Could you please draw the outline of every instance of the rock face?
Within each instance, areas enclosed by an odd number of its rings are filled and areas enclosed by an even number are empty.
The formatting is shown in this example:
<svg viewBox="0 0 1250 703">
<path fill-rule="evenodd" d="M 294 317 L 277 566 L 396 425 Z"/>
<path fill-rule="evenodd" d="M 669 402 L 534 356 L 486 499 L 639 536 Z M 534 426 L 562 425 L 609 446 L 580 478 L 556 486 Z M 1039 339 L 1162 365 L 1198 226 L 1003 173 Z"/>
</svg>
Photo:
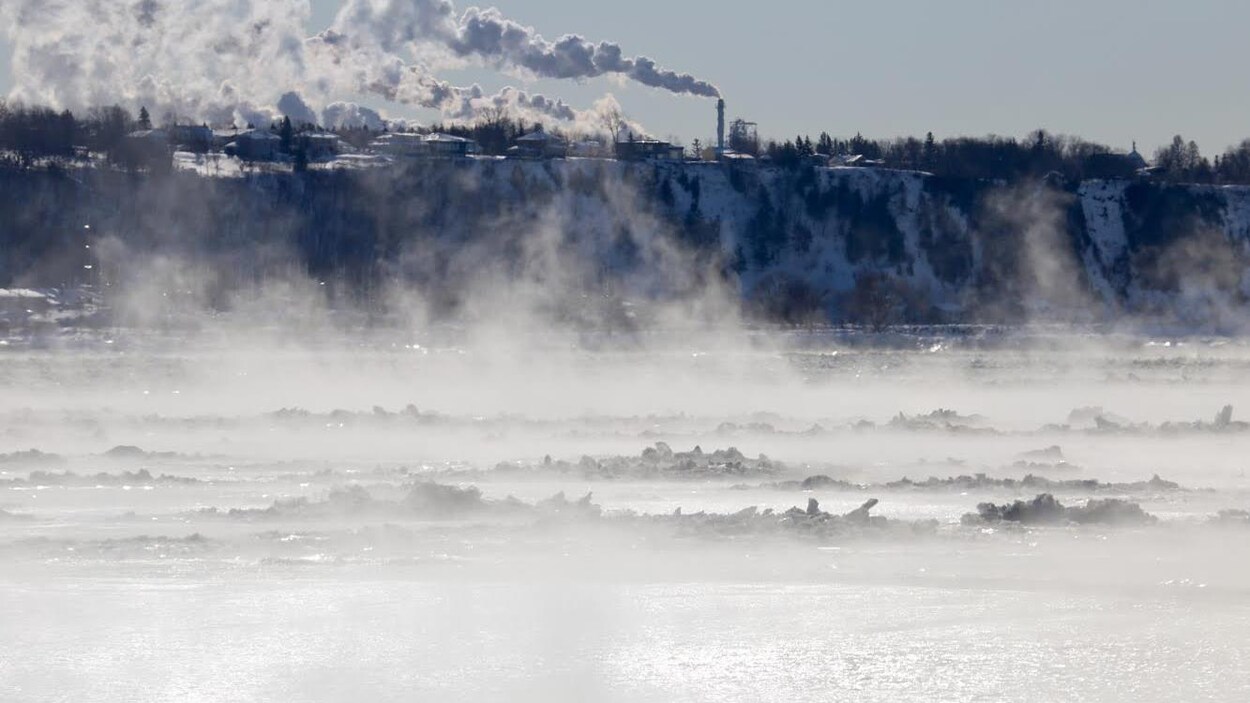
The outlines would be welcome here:
<svg viewBox="0 0 1250 703">
<path fill-rule="evenodd" d="M 181 172 L 161 179 L 88 169 L 77 172 L 0 172 L 0 285 L 52 286 L 81 280 L 83 223 L 112 246 L 96 249 L 104 269 L 123 281 L 126 269 L 161 254 L 208 265 L 205 299 L 240 282 L 299 267 L 324 280 L 343 281 L 367 295 L 379 280 L 397 279 L 430 293 L 433 300 L 452 311 L 481 274 L 529 278 L 635 298 L 685 297 L 713 285 L 734 291 L 754 312 L 780 320 L 844 320 L 873 324 L 957 320 L 1014 322 L 1039 319 L 1092 320 L 1126 312 L 1179 323 L 1234 325 L 1250 287 L 1250 189 L 1115 181 L 1016 184 L 950 180 L 913 172 L 861 169 L 726 168 L 715 164 L 650 164 L 572 159 L 544 162 L 478 160 L 365 170 L 217 178 Z"/>
</svg>

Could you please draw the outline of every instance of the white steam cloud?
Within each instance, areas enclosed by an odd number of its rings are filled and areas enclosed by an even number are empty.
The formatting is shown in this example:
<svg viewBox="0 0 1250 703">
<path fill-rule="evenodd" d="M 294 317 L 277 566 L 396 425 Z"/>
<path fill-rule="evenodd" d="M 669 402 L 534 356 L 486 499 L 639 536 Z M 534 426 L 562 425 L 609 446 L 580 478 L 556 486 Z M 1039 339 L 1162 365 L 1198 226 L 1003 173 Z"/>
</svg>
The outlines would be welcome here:
<svg viewBox="0 0 1250 703">
<path fill-rule="evenodd" d="M 720 92 L 707 81 L 659 67 L 650 57 L 628 57 L 619 45 L 568 35 L 553 42 L 493 9 L 470 8 L 459 15 L 449 0 L 347 0 L 329 29 L 310 38 L 305 35 L 311 12 L 308 0 L 200 0 L 192 4 L 173 0 L 0 0 L 0 29 L 13 43 L 14 98 L 69 109 L 117 103 L 149 106 L 153 111 L 217 123 L 254 122 L 284 114 L 306 122 L 333 103 L 335 116 L 369 117 L 340 101 L 351 95 L 372 95 L 394 103 L 437 110 L 450 120 L 469 120 L 489 111 L 535 120 L 594 123 L 596 114 L 574 109 L 563 101 L 511 87 L 489 95 L 478 86 L 458 87 L 436 77 L 435 68 L 467 62 L 534 77 L 579 80 L 612 74 L 677 94 L 715 98 Z"/>
<path fill-rule="evenodd" d="M 619 45 L 608 42 L 593 43 L 578 35 L 566 35 L 554 42 L 546 40 L 533 29 L 506 18 L 496 9 L 470 8 L 458 19 L 450 0 L 348 0 L 331 30 L 322 35 L 328 38 L 355 37 L 374 42 L 383 52 L 398 53 L 417 45 L 432 44 L 444 48 L 459 57 L 485 60 L 503 68 L 520 68 L 544 78 L 581 79 L 617 74 L 646 85 L 676 93 L 707 97 L 720 97 L 716 87 L 690 75 L 659 68 L 654 61 L 646 57 L 628 58 Z"/>
<path fill-rule="evenodd" d="M 336 102 L 327 106 L 322 112 L 322 124 L 329 129 L 360 128 L 364 127 L 373 130 L 380 130 L 385 122 L 379 113 L 369 108 L 346 102 Z"/>
</svg>

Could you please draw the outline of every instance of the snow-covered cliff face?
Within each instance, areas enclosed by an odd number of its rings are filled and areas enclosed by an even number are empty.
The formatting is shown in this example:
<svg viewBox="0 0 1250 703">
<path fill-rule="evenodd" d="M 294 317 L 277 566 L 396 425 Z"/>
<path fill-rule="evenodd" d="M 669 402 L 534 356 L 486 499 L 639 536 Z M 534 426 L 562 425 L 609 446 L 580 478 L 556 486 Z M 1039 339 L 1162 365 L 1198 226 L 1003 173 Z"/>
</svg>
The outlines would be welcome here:
<svg viewBox="0 0 1250 703">
<path fill-rule="evenodd" d="M 1098 300 L 1109 307 L 1120 307 L 1142 314 L 1174 316 L 1181 320 L 1235 323 L 1245 314 L 1238 308 L 1245 303 L 1250 284 L 1250 187 L 1179 186 L 1168 187 L 1149 183 L 1085 182 L 1077 190 L 1085 232 L 1079 251 L 1085 276 L 1098 293 Z"/>
<path fill-rule="evenodd" d="M 694 205 L 701 217 L 721 223 L 722 248 L 735 264 L 743 294 L 785 317 L 805 312 L 792 306 L 818 305 L 829 318 L 902 320 L 1095 321 L 1130 316 L 1154 320 L 1242 327 L 1240 309 L 1250 292 L 1250 188 L 1173 185 L 1147 182 L 1089 181 L 1075 185 L 1049 182 L 1015 185 L 950 181 L 918 173 L 857 169 L 822 169 L 796 173 L 768 170 L 736 173 L 713 167 L 698 174 L 699 201 L 683 198 L 685 188 L 677 189 L 677 210 Z M 682 185 L 693 180 L 689 167 L 674 167 L 678 175 L 662 176 Z"/>
<path fill-rule="evenodd" d="M 716 164 L 640 164 L 577 159 L 549 162 L 480 160 L 413 164 L 400 168 L 216 178 L 184 173 L 152 178 L 100 171 L 0 174 L 0 285 L 49 285 L 82 280 L 82 241 L 94 242 L 103 272 L 121 281 L 128 266 L 155 258 L 192 262 L 206 292 L 293 270 L 367 294 L 388 281 L 404 281 L 449 310 L 473 301 L 475 292 L 510 281 L 547 295 L 553 305 L 573 294 L 624 299 L 685 298 L 727 293 L 757 313 L 789 321 L 844 320 L 865 322 L 1101 320 L 1127 313 L 1171 321 L 1231 323 L 1250 290 L 1250 189 L 1115 182 L 1004 184 L 947 180 L 917 173 L 863 169 L 726 168 Z"/>
</svg>

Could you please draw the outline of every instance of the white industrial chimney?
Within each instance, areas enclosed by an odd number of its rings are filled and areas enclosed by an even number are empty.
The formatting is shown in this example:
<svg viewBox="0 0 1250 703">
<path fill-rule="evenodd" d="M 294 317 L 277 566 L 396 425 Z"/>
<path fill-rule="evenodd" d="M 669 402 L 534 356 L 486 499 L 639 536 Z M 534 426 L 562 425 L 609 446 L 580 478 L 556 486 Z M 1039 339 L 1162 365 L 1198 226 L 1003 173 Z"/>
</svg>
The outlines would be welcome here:
<svg viewBox="0 0 1250 703">
<path fill-rule="evenodd" d="M 717 127 L 717 156 L 719 157 L 725 153 L 725 100 L 719 99 L 717 105 L 718 120 Z"/>
</svg>

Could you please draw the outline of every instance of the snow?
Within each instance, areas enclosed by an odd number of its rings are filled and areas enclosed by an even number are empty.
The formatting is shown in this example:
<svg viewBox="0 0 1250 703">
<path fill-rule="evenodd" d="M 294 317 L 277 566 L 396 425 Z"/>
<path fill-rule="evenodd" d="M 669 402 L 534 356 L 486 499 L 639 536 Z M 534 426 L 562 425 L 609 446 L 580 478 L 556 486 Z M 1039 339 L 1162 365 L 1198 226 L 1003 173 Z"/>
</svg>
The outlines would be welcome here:
<svg viewBox="0 0 1250 703">
<path fill-rule="evenodd" d="M 1089 234 L 1093 247 L 1082 252 L 1082 259 L 1090 280 L 1104 301 L 1115 301 L 1116 291 L 1125 287 L 1128 281 L 1113 280 L 1113 268 L 1120 264 L 1127 251 L 1128 244 L 1124 226 L 1123 194 L 1128 182 L 1120 181 L 1088 181 L 1082 184 L 1078 193 Z"/>
<path fill-rule="evenodd" d="M 978 200 L 1008 186 L 992 183 L 974 184 L 980 191 L 970 198 L 944 191 L 945 185 L 925 173 L 872 168 L 815 168 L 799 173 L 766 166 L 751 167 L 709 162 L 630 163 L 596 157 L 525 161 L 471 155 L 444 166 L 479 183 L 481 197 L 516 204 L 518 217 L 541 218 L 548 199 L 533 199 L 530 185 L 560 197 L 557 202 L 573 204 L 587 243 L 607 243 L 620 230 L 622 194 L 606 194 L 599 185 L 592 193 L 562 193 L 564 187 L 574 179 L 623 190 L 636 186 L 641 205 L 660 211 L 676 224 L 693 215 L 710 228 L 719 226 L 720 252 L 728 258 L 752 250 L 748 237 L 765 193 L 786 224 L 782 244 L 763 265 L 751 260 L 737 279 L 747 297 L 762 281 L 797 281 L 832 301 L 852 290 L 859 273 L 879 270 L 927 297 L 930 306 L 958 317 L 985 272 L 987 247 L 998 233 L 977 231 L 982 218 Z M 1072 193 L 1085 228 L 1071 239 L 1081 280 L 1069 282 L 1072 287 L 1088 288 L 1107 309 L 1165 307 L 1180 299 L 1167 292 L 1143 288 L 1135 257 L 1139 226 L 1127 200 L 1130 181 L 1085 181 Z M 854 203 L 845 201 L 847 193 L 875 206 L 883 203 L 901 239 L 897 260 L 848 260 L 848 234 L 853 225 Z M 1174 186 L 1221 205 L 1219 228 L 1250 259 L 1250 188 Z M 174 168 L 206 177 L 239 179 L 256 174 L 290 174 L 292 163 L 246 163 L 226 155 L 175 153 Z M 310 170 L 401 169 L 431 160 L 347 153 L 325 163 L 310 164 Z M 972 257 L 966 271 L 935 265 L 944 245 L 965 247 Z M 809 187 L 817 188 L 822 197 L 838 191 L 842 200 L 814 216 L 805 199 Z M 655 191 L 663 180 L 668 182 L 672 205 L 660 205 Z M 1052 315 L 1064 314 L 1058 307 L 1037 305 L 1033 308 Z M 801 229 L 810 235 L 805 246 L 796 246 Z M 1066 222 L 1067 212 L 1051 213 L 1057 222 Z M 1055 200 L 1066 208 L 1066 192 Z M 993 249 L 994 256 L 1003 257 L 1002 246 Z"/>
<path fill-rule="evenodd" d="M 0 299 L 7 299 L 11 300 L 22 299 L 30 300 L 35 299 L 43 300 L 48 298 L 47 294 L 42 292 L 30 289 L 6 289 L 0 288 Z"/>
<path fill-rule="evenodd" d="M 173 156 L 173 165 L 176 170 L 192 172 L 204 177 L 238 178 L 244 175 L 244 163 L 236 157 L 218 153 L 202 154 L 186 152 L 176 152 Z"/>
</svg>

